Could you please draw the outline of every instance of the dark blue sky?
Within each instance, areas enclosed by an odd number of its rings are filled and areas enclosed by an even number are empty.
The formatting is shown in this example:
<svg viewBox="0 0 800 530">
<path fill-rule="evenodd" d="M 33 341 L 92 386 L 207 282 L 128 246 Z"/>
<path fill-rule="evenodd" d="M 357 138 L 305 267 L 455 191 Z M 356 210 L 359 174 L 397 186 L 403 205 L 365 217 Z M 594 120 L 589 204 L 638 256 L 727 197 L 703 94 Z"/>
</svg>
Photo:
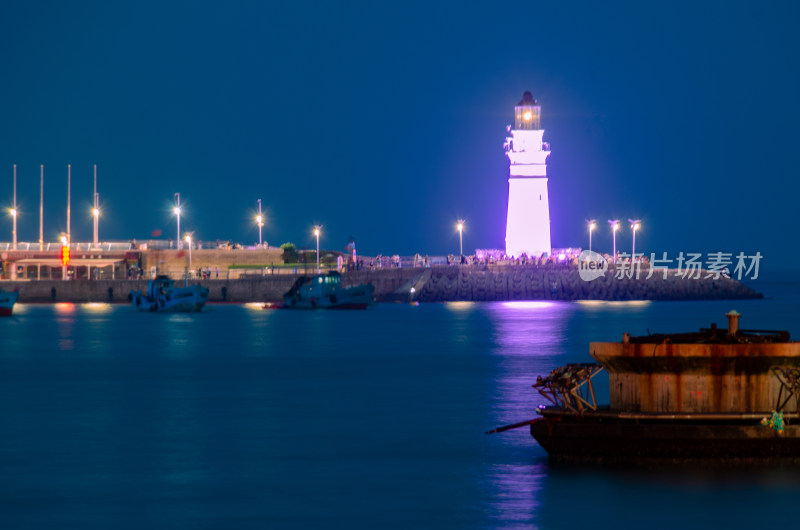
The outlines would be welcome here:
<svg viewBox="0 0 800 530">
<path fill-rule="evenodd" d="M 360 253 L 446 253 L 458 250 L 457 217 L 466 218 L 465 249 L 504 247 L 508 164 L 501 147 L 516 103 L 527 88 L 541 101 L 545 139 L 553 144 L 549 167 L 553 245 L 587 245 L 584 218 L 640 217 L 645 225 L 637 237 L 637 251 L 762 251 L 766 263 L 800 258 L 794 231 L 798 223 L 797 145 L 800 140 L 799 10 L 797 2 L 496 3 L 475 8 L 463 3 L 355 3 L 249 2 L 126 3 L 122 5 L 7 2 L 0 7 L 0 169 L 3 197 L 12 198 L 12 163 L 19 165 L 20 240 L 38 239 L 38 170 L 45 163 L 45 237 L 53 241 L 65 226 L 66 164 L 73 164 L 73 240 L 90 240 L 91 167 L 97 162 L 102 205 L 101 239 L 147 239 L 156 228 L 174 238 L 175 223 L 169 212 L 173 193 L 180 192 L 185 204 L 182 226 L 203 239 L 258 240 L 252 217 L 259 197 L 268 215 L 263 237 L 271 244 L 313 245 L 312 224 L 324 224 L 323 246 L 340 250 L 353 235 Z M 595 248 L 611 247 L 608 229 L 595 234 Z M 627 225 L 618 239 L 623 247 L 631 242 Z"/>
</svg>

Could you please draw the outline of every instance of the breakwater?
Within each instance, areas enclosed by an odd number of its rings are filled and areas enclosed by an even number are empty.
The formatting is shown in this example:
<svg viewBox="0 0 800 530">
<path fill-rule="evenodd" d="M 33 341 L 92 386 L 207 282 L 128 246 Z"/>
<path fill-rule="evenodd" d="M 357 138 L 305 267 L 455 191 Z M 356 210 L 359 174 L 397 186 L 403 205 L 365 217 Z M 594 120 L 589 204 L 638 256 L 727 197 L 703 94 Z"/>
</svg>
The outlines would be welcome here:
<svg viewBox="0 0 800 530">
<path fill-rule="evenodd" d="M 576 269 L 529 266 L 443 266 L 445 267 L 370 270 L 343 274 L 343 284 L 373 283 L 377 301 L 402 301 L 417 300 L 421 302 L 531 300 L 705 300 L 758 298 L 760 294 L 739 282 L 722 277 L 694 279 L 684 278 L 670 270 L 665 280 L 659 271 L 647 280 L 644 272 L 640 278 L 616 278 L 611 270 L 603 277 L 587 282 L 581 279 Z M 7 290 L 20 289 L 20 303 L 41 302 L 104 302 L 119 303 L 128 302 L 130 290 L 146 290 L 146 280 L 42 280 L 38 281 L 4 281 L 1 286 Z M 267 274 L 256 278 L 202 280 L 198 282 L 210 289 L 209 302 L 259 302 L 280 300 L 298 276 L 291 274 Z"/>
<path fill-rule="evenodd" d="M 660 270 L 647 280 L 647 271 L 643 271 L 638 279 L 634 277 L 617 278 L 611 269 L 604 276 L 589 282 L 582 280 L 576 268 L 539 267 L 535 266 L 503 266 L 497 267 L 449 267 L 432 270 L 431 275 L 419 295 L 419 300 L 424 302 L 457 300 L 474 301 L 513 300 L 599 300 L 615 301 L 636 300 L 702 300 L 759 298 L 760 294 L 739 282 L 728 278 L 705 278 L 706 272 L 702 271 L 701 278 L 695 279 L 681 276 L 674 271 L 670 271 L 664 279 Z"/>
</svg>

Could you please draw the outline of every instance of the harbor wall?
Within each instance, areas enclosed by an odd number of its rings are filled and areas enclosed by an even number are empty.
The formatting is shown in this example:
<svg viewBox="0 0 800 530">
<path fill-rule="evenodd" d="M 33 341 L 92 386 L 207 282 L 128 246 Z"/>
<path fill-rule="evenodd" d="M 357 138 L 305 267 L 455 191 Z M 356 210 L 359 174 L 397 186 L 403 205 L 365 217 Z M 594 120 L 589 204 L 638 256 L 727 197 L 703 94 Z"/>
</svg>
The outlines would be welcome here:
<svg viewBox="0 0 800 530">
<path fill-rule="evenodd" d="M 576 269 L 528 266 L 489 267 L 471 266 L 444 266 L 431 268 L 381 269 L 343 273 L 343 284 L 373 283 L 377 301 L 404 301 L 417 300 L 421 302 L 532 300 L 696 300 L 757 298 L 760 294 L 734 280 L 723 278 L 685 279 L 671 271 L 665 280 L 659 272 L 649 279 L 617 278 L 610 274 L 590 282 L 582 281 Z M 20 303 L 37 302 L 127 302 L 130 290 L 146 290 L 146 280 L 118 280 L 80 280 L 2 281 L 0 286 L 7 290 L 20 289 Z M 298 274 L 275 274 L 235 279 L 194 280 L 189 283 L 200 283 L 210 289 L 209 302 L 249 302 L 278 301 L 294 282 Z"/>
<path fill-rule="evenodd" d="M 582 280 L 576 268 L 537 266 L 502 266 L 498 267 L 445 267 L 432 270 L 431 279 L 425 283 L 418 300 L 425 302 L 459 300 L 471 301 L 516 300 L 595 300 L 617 301 L 638 300 L 696 300 L 756 298 L 762 296 L 752 289 L 732 279 L 721 277 L 717 279 L 705 278 L 707 273 L 703 270 L 700 279 L 683 278 L 674 271 L 669 271 L 665 280 L 658 270 L 647 280 L 647 270 L 641 272 L 640 277 L 624 277 L 618 280 L 612 268 L 604 276 L 589 282 Z"/>
</svg>

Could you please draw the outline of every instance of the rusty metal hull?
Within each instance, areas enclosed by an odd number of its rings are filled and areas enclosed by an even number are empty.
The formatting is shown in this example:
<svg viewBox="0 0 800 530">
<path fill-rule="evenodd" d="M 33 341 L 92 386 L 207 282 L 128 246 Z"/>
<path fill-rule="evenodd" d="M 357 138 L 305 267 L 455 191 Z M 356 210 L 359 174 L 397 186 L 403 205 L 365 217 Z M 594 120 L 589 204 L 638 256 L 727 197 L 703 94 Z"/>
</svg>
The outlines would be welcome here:
<svg viewBox="0 0 800 530">
<path fill-rule="evenodd" d="M 800 463 L 800 425 L 787 425 L 783 434 L 762 425 L 749 415 L 727 415 L 710 415 L 706 417 L 678 416 L 677 418 L 653 416 L 625 417 L 606 412 L 597 414 L 587 412 L 582 416 L 574 414 L 548 414 L 531 424 L 531 434 L 548 453 L 552 461 L 582 463 L 620 463 L 714 461 L 727 463 L 738 463 L 778 461 Z"/>
<path fill-rule="evenodd" d="M 711 344 L 635 343 L 595 343 L 590 344 L 590 353 L 609 372 L 610 405 L 612 409 L 641 412 L 729 413 L 771 410 L 776 408 L 782 384 L 772 371 L 776 368 L 800 368 L 800 343 Z M 794 397 L 783 405 L 785 411 L 800 411 L 800 402 Z"/>
</svg>

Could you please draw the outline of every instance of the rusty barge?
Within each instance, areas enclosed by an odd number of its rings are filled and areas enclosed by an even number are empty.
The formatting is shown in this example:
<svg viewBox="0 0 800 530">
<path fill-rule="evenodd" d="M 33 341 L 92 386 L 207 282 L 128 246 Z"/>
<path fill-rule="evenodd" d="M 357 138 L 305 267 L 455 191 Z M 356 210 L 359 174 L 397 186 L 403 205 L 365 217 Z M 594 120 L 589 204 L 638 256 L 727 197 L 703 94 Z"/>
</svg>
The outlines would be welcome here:
<svg viewBox="0 0 800 530">
<path fill-rule="evenodd" d="M 692 461 L 696 460 L 734 462 L 792 461 L 800 464 L 800 343 L 791 341 L 787 331 L 748 330 L 738 329 L 739 313 L 728 312 L 728 329 L 712 326 L 694 333 L 662 334 L 633 337 L 626 333 L 621 342 L 595 342 L 590 344 L 590 353 L 596 363 L 566 365 L 537 380 L 534 386 L 552 405 L 539 407 L 539 418 L 496 429 L 488 433 L 529 425 L 531 434 L 554 461 L 616 463 Z M 609 406 L 598 407 L 592 380 L 603 371 L 607 372 L 609 383 Z"/>
</svg>

